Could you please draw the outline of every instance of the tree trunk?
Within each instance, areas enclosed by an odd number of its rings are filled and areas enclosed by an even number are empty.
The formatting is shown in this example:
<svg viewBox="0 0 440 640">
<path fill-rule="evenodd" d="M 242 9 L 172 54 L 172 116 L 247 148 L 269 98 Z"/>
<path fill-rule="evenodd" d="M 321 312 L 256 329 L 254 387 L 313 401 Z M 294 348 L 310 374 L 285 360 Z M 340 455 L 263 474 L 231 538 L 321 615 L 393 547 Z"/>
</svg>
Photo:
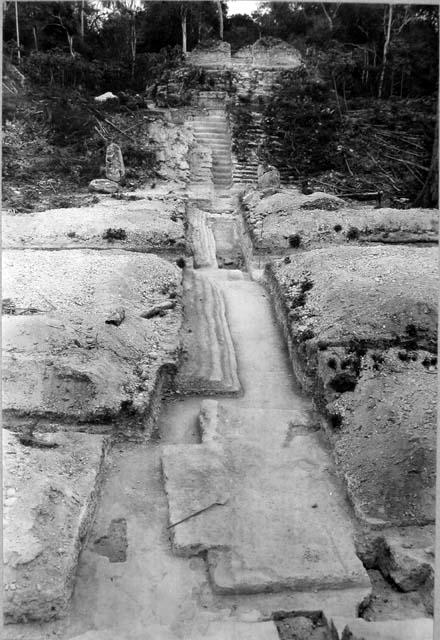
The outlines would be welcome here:
<svg viewBox="0 0 440 640">
<path fill-rule="evenodd" d="M 320 4 L 324 14 L 328 22 L 329 26 L 329 30 L 332 31 L 333 29 L 333 20 L 331 16 L 327 11 L 324 3 L 322 1 Z"/>
<path fill-rule="evenodd" d="M 36 52 L 38 52 L 38 46 L 37 31 L 35 26 L 33 26 L 33 33 L 35 48 Z"/>
<path fill-rule="evenodd" d="M 73 58 L 74 57 L 73 42 L 73 35 L 72 35 L 67 32 L 66 33 L 69 46 L 70 54 Z"/>
<path fill-rule="evenodd" d="M 85 22 L 84 15 L 84 0 L 82 0 L 81 3 L 80 23 L 80 29 L 81 41 L 84 41 L 85 25 L 84 27 Z"/>
<path fill-rule="evenodd" d="M 223 18 L 222 8 L 221 4 L 221 0 L 216 0 L 217 7 L 219 15 L 219 34 L 220 40 L 223 40 L 224 27 Z"/>
<path fill-rule="evenodd" d="M 20 41 L 19 23 L 18 16 L 18 2 L 19 1 L 15 0 L 15 7 L 16 27 L 16 31 L 17 51 L 17 58 L 18 64 L 19 66 L 21 62 Z"/>
<path fill-rule="evenodd" d="M 133 80 L 135 73 L 136 55 L 136 51 L 137 39 L 136 26 L 135 17 L 134 13 L 132 17 L 131 32 L 131 43 L 130 41 L 131 49 L 131 56 L 132 60 L 131 71 L 131 76 Z"/>
<path fill-rule="evenodd" d="M 382 69 L 380 77 L 378 92 L 378 99 L 382 98 L 383 92 L 385 75 L 387 63 L 389 49 L 391 38 L 391 31 L 393 15 L 393 5 L 389 5 L 388 14 L 388 21 L 386 35 L 384 44 L 382 65 Z"/>
<path fill-rule="evenodd" d="M 184 56 L 188 55 L 187 54 L 187 7 L 183 5 L 182 7 L 181 5 L 181 17 L 182 39 L 182 51 Z"/>
<path fill-rule="evenodd" d="M 340 94 L 338 94 L 336 82 L 334 74 L 332 72 L 332 79 L 335 93 L 337 106 L 341 122 L 343 118 L 340 104 L 339 95 Z"/>
</svg>

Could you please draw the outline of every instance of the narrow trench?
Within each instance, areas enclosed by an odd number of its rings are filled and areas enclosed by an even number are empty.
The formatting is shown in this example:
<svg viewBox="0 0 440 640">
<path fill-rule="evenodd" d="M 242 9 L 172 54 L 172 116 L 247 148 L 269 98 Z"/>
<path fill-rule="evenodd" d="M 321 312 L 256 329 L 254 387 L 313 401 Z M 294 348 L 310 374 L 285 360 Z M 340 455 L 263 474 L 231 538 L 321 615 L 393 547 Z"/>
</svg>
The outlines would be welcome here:
<svg viewBox="0 0 440 640">
<path fill-rule="evenodd" d="M 148 443 L 119 442 L 112 450 L 92 531 L 80 558 L 71 609 L 68 621 L 68 636 L 79 635 L 91 628 L 130 629 L 130 633 L 156 628 L 159 632 L 166 628 L 179 635 L 186 624 L 191 630 L 195 620 L 203 617 L 207 610 L 214 612 L 227 606 L 231 616 L 237 606 L 234 599 L 223 604 L 212 592 L 204 555 L 188 558 L 177 557 L 172 552 L 168 527 L 169 521 L 168 505 L 164 489 L 161 464 L 162 445 L 200 444 L 198 418 L 201 402 L 209 396 L 187 396 L 169 395 L 164 401 L 158 418 L 155 441 Z M 222 398 L 221 402 L 230 408 L 236 405 L 252 408 L 252 391 L 244 382 L 244 395 L 239 398 Z M 282 351 L 282 368 L 289 372 L 286 384 L 294 395 L 300 393 L 290 369 L 287 350 L 283 344 Z M 283 340 L 272 310 L 270 308 L 276 343 L 282 344 Z M 239 361 L 240 357 L 239 332 L 231 331 Z M 270 306 L 268 295 L 261 285 L 257 285 L 262 302 Z M 293 436 L 291 426 L 284 446 L 289 446 Z M 232 267 L 240 266 L 244 269 L 242 261 Z M 233 219 L 228 224 L 236 224 Z"/>
</svg>

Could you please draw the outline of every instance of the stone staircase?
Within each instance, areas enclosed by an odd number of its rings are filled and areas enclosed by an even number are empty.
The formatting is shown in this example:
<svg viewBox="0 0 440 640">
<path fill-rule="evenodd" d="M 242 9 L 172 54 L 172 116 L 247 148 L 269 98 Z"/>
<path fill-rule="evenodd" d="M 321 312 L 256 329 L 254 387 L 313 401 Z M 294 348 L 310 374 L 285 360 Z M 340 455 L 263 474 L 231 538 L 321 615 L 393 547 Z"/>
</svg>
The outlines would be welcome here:
<svg viewBox="0 0 440 640">
<path fill-rule="evenodd" d="M 248 126 L 245 133 L 246 146 L 247 151 L 244 158 L 240 159 L 233 153 L 233 184 L 253 183 L 257 181 L 257 176 L 259 160 L 259 148 L 263 146 L 268 147 L 272 150 L 273 163 L 280 173 L 281 183 L 286 185 L 294 183 L 294 177 L 290 168 L 283 165 L 282 160 L 276 161 L 276 157 L 283 158 L 283 141 L 275 134 L 269 136 L 265 133 L 264 124 L 264 115 L 262 111 L 254 110 L 251 112 L 252 118 L 252 122 Z M 232 124 L 236 117 L 232 110 Z"/>
<path fill-rule="evenodd" d="M 212 176 L 214 184 L 216 188 L 225 189 L 230 188 L 232 181 L 231 137 L 227 116 L 224 109 L 213 109 L 205 114 L 195 117 L 193 121 L 193 128 L 196 140 L 199 144 L 211 149 L 212 157 Z"/>
</svg>

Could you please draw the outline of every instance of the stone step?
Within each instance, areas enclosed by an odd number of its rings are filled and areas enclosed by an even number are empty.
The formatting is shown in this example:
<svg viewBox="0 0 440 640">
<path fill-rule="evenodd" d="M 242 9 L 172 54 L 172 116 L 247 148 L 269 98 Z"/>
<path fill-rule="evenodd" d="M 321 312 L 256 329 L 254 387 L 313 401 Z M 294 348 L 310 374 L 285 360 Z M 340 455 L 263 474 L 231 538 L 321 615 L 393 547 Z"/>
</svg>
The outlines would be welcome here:
<svg viewBox="0 0 440 640">
<path fill-rule="evenodd" d="M 197 140 L 205 140 L 214 141 L 220 143 L 230 142 L 230 136 L 227 132 L 221 131 L 195 131 L 195 136 Z"/>
<path fill-rule="evenodd" d="M 185 628 L 183 637 L 180 628 L 178 634 L 169 626 L 153 624 L 146 633 L 140 633 L 134 630 L 129 630 L 125 627 L 117 628 L 107 628 L 96 630 L 90 630 L 80 635 L 75 636 L 72 640 L 153 640 L 181 640 L 188 637 L 192 640 L 280 640 L 274 621 L 254 621 L 249 622 L 233 618 L 206 620 L 206 616 L 201 615 L 200 619 L 196 618 L 191 621 L 190 628 Z"/>
<path fill-rule="evenodd" d="M 230 154 L 231 150 L 231 146 L 232 146 L 230 141 L 226 139 L 223 140 L 211 138 L 204 138 L 198 137 L 197 142 L 202 145 L 208 147 L 212 150 L 217 150 L 221 152 L 226 152 Z"/>
<path fill-rule="evenodd" d="M 232 174 L 232 170 L 231 163 L 229 162 L 218 162 L 214 160 L 212 169 L 214 173 L 219 174 Z"/>
<path fill-rule="evenodd" d="M 176 379 L 176 389 L 178 393 L 189 395 L 210 395 L 215 394 L 237 395 L 242 390 L 238 377 L 235 352 L 229 329 L 222 292 L 216 283 L 208 279 L 204 273 L 187 270 L 184 279 L 184 322 L 182 330 L 182 339 L 183 355 Z"/>
<path fill-rule="evenodd" d="M 203 127 L 210 127 L 215 128 L 217 127 L 228 128 L 229 124 L 227 118 L 215 118 L 211 117 L 209 118 L 194 120 L 193 119 L 192 123 L 195 128 Z"/>
<path fill-rule="evenodd" d="M 368 621 L 360 618 L 352 619 L 341 617 L 333 617 L 331 621 L 332 640 L 433 640 L 433 620 L 430 618 L 420 618 L 400 620 Z"/>
</svg>

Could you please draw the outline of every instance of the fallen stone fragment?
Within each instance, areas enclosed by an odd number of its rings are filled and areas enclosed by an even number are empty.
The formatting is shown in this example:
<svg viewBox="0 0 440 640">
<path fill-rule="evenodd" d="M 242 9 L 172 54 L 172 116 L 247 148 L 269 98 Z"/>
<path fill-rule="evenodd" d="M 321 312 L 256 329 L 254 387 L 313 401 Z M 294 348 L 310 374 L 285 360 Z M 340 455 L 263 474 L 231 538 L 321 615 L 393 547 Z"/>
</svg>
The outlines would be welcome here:
<svg viewBox="0 0 440 640">
<path fill-rule="evenodd" d="M 12 623 L 35 621 L 46 621 L 61 616 L 64 612 L 72 592 L 78 556 L 92 520 L 101 473 L 108 445 L 108 439 L 99 435 L 59 432 L 51 434 L 52 448 L 21 444 L 17 435 L 3 429 L 4 479 L 4 609 L 6 621 Z"/>
<path fill-rule="evenodd" d="M 105 179 L 95 179 L 90 182 L 89 187 L 89 191 L 93 192 L 110 194 L 115 193 L 121 188 L 118 183 L 111 180 Z"/>
<path fill-rule="evenodd" d="M 360 618 L 351 620 L 346 618 L 334 617 L 331 622 L 331 627 L 334 640 L 433 640 L 433 620 L 428 618 L 421 618 L 401 620 L 390 620 L 369 622 Z"/>
<path fill-rule="evenodd" d="M 141 317 L 144 318 L 149 319 L 156 316 L 163 316 L 167 310 L 174 308 L 176 303 L 175 300 L 170 300 L 155 305 L 151 307 L 147 310 L 141 313 Z"/>
<path fill-rule="evenodd" d="M 122 323 L 125 318 L 125 310 L 123 307 L 119 307 L 112 312 L 111 313 L 107 318 L 105 321 L 106 324 L 111 324 L 117 326 L 118 326 Z"/>
<path fill-rule="evenodd" d="M 370 569 L 378 569 L 387 581 L 397 586 L 400 591 L 404 592 L 417 591 L 422 597 L 423 602 L 428 613 L 433 613 L 434 562 L 433 547 L 430 543 L 435 539 L 435 525 L 428 525 L 424 527 L 406 527 L 402 529 L 386 529 L 382 531 L 359 536 L 357 540 L 357 553 L 366 567 Z"/>
<path fill-rule="evenodd" d="M 126 173 L 121 149 L 120 146 L 115 143 L 110 143 L 107 148 L 106 153 L 106 178 L 117 183 L 121 183 L 124 178 Z"/>
<path fill-rule="evenodd" d="M 108 100 L 118 100 L 118 97 L 114 94 L 112 92 L 108 91 L 95 97 L 94 100 L 97 102 L 104 102 Z"/>
</svg>

